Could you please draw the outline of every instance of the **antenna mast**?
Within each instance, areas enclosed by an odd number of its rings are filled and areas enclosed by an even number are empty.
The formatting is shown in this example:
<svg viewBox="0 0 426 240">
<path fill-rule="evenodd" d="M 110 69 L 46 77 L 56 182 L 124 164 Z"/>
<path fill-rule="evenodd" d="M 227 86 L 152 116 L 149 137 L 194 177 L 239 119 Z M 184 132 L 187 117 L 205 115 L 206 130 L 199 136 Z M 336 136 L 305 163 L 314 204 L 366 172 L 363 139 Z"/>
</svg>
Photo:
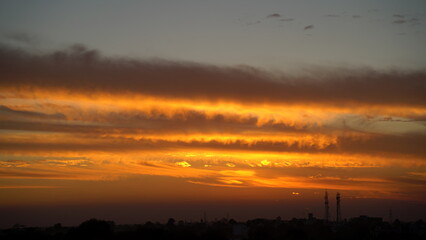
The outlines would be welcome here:
<svg viewBox="0 0 426 240">
<path fill-rule="evenodd" d="M 341 211 L 340 202 L 341 196 L 340 198 L 340 194 L 339 191 L 336 195 L 336 204 L 337 202 L 336 207 L 336 223 L 339 223 L 341 220 Z"/>
</svg>

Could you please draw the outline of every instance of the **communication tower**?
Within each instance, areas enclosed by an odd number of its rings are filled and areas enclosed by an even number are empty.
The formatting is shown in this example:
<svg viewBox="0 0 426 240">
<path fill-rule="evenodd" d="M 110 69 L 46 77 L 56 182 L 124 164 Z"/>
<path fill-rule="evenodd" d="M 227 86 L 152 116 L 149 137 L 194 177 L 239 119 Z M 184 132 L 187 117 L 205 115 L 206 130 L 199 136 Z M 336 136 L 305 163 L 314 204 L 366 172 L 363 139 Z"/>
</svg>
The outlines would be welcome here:
<svg viewBox="0 0 426 240">
<path fill-rule="evenodd" d="M 340 201 L 341 198 L 340 195 L 339 191 L 336 195 L 336 223 L 339 223 L 341 220 L 341 212 Z"/>
<path fill-rule="evenodd" d="M 329 220 L 329 208 L 328 193 L 326 189 L 324 198 L 325 210 L 325 215 L 324 217 L 326 222 L 330 221 Z"/>
</svg>

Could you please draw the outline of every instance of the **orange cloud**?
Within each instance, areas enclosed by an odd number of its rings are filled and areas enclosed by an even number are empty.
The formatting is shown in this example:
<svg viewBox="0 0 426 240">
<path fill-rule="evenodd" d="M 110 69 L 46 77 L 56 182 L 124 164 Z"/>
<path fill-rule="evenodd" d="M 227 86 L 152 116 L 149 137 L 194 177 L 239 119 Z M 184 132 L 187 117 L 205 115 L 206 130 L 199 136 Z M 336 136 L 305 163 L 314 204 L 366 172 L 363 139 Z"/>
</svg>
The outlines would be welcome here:
<svg viewBox="0 0 426 240">
<path fill-rule="evenodd" d="M 404 197 L 411 193 L 416 200 L 424 193 L 426 167 L 424 143 L 426 139 L 426 102 L 424 96 L 425 71 L 405 72 L 382 72 L 365 69 L 349 69 L 315 70 L 310 73 L 294 75 L 237 67 L 223 67 L 186 63 L 105 58 L 81 47 L 40 55 L 0 48 L 0 62 L 5 70 L 0 73 L 0 178 L 4 180 L 23 180 L 25 185 L 2 185 L 0 188 L 42 188 L 44 184 L 31 184 L 32 180 L 52 181 L 45 186 L 59 186 L 58 181 L 107 181 L 116 182 L 138 176 L 172 178 L 201 187 L 211 186 L 244 189 L 270 188 L 305 189 L 334 189 L 360 192 L 360 196 Z M 302 192 L 294 190 L 295 195 Z"/>
</svg>

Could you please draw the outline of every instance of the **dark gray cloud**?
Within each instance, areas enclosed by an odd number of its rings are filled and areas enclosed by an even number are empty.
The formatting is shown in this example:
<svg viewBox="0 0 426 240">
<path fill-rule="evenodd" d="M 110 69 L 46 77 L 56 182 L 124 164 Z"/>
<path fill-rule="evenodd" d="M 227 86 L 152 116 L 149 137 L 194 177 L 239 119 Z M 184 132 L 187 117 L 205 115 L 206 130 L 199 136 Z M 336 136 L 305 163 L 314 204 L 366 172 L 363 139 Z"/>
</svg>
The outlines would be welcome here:
<svg viewBox="0 0 426 240">
<path fill-rule="evenodd" d="M 407 134 L 402 136 L 396 135 L 376 135 L 368 139 L 347 137 L 339 137 L 338 141 L 340 151 L 348 153 L 354 153 L 361 152 L 369 154 L 374 155 L 378 154 L 382 156 L 393 156 L 398 155 L 405 156 L 418 156 L 424 158 L 426 155 L 426 148 L 424 148 L 424 142 L 426 142 L 426 135 L 414 135 L 416 134 L 407 135 Z"/>
<path fill-rule="evenodd" d="M 280 19 L 280 21 L 288 22 L 293 21 L 294 21 L 294 18 L 282 18 L 284 19 Z"/>
<path fill-rule="evenodd" d="M 314 25 L 308 25 L 304 27 L 304 30 L 309 30 L 314 28 Z"/>
<path fill-rule="evenodd" d="M 420 21 L 417 17 L 413 17 L 409 18 L 410 17 L 399 14 L 394 14 L 393 16 L 395 20 L 392 21 L 393 24 L 403 24 L 408 23 L 415 24 L 419 24 Z"/>
<path fill-rule="evenodd" d="M 65 119 L 65 115 L 61 113 L 51 114 L 47 114 L 39 112 L 29 111 L 23 111 L 13 110 L 5 106 L 0 105 L 0 116 L 3 116 L 8 115 L 15 118 L 21 118 L 40 119 Z"/>
<path fill-rule="evenodd" d="M 4 152 L 11 152 L 15 151 L 24 152 L 28 151 L 34 153 L 63 151 L 67 152 L 71 152 L 75 151 L 83 153 L 87 151 L 116 152 L 143 151 L 173 150 L 180 149 L 206 149 L 228 151 L 262 151 L 277 152 L 322 153 L 329 153 L 336 149 L 336 146 L 331 146 L 324 149 L 319 149 L 315 146 L 311 146 L 309 145 L 301 147 L 297 143 L 291 144 L 283 142 L 259 141 L 255 143 L 246 142 L 242 139 L 231 142 L 222 142 L 214 140 L 208 141 L 204 141 L 194 140 L 189 142 L 185 141 L 157 140 L 152 140 L 148 138 L 139 140 L 124 139 L 109 139 L 103 143 L 92 143 L 88 144 L 78 143 L 46 143 L 24 142 L 15 143 L 7 142 L 0 142 L 0 150 Z"/>
<path fill-rule="evenodd" d="M 247 103 L 291 103 L 314 104 L 334 106 L 343 106 L 356 104 L 377 105 L 426 106 L 426 101 L 424 94 L 426 90 L 426 71 L 395 71 L 381 72 L 370 69 L 350 69 L 308 70 L 303 76 L 299 76 L 273 73 L 247 67 L 223 67 L 184 62 L 174 62 L 163 60 L 141 60 L 103 57 L 96 51 L 77 46 L 64 50 L 42 55 L 34 55 L 18 49 L 3 47 L 0 50 L 0 87 L 9 89 L 13 91 L 21 89 L 41 89 L 53 91 L 59 90 L 71 93 L 89 93 L 94 96 L 104 93 L 113 95 L 141 94 L 161 97 L 211 101 L 226 100 Z"/>
<path fill-rule="evenodd" d="M 398 24 L 403 24 L 407 22 L 406 20 L 402 19 L 399 19 L 395 20 L 391 23 Z"/>
<path fill-rule="evenodd" d="M 97 119 L 81 119 L 77 121 L 70 120 L 66 122 L 61 122 L 35 121 L 31 118 L 27 119 L 0 120 L 0 129 L 7 130 L 36 131 L 88 134 L 105 134 L 109 133 L 122 134 L 168 134 L 197 133 L 212 134 L 216 133 L 239 134 L 243 134 L 247 132 L 256 133 L 306 133 L 320 131 L 322 130 L 314 124 L 306 124 L 302 126 L 292 126 L 281 123 L 276 123 L 272 121 L 263 123 L 259 126 L 257 117 L 241 117 L 228 115 L 225 117 L 219 114 L 214 116 L 209 117 L 204 114 L 199 112 L 188 111 L 181 114 L 177 114 L 170 117 L 166 117 L 160 114 L 156 116 L 149 115 L 145 113 L 111 113 L 104 116 L 96 115 Z"/>
<path fill-rule="evenodd" d="M 277 13 L 274 13 L 269 15 L 268 14 L 267 18 L 277 18 L 281 17 L 281 15 Z"/>
<path fill-rule="evenodd" d="M 70 152 L 74 151 L 83 153 L 87 151 L 116 152 L 143 151 L 149 151 L 185 149 L 206 149 L 226 151 L 239 151 L 282 152 L 305 153 L 363 154 L 372 156 L 393 157 L 397 157 L 405 156 L 409 160 L 412 156 L 425 159 L 426 151 L 424 144 L 426 140 L 426 136 L 422 135 L 411 135 L 397 136 L 383 135 L 371 136 L 367 138 L 345 137 L 339 137 L 336 143 L 331 142 L 321 147 L 315 144 L 302 144 L 299 142 L 292 142 L 261 140 L 253 142 L 246 141 L 243 139 L 223 142 L 218 140 L 210 140 L 206 141 L 196 140 L 185 141 L 181 140 L 164 140 L 145 138 L 137 140 L 124 137 L 104 137 L 97 135 L 92 137 L 97 140 L 97 143 L 80 143 L 74 142 L 64 143 L 18 142 L 0 141 L 0 151 L 5 153 L 16 152 L 14 151 L 36 153 L 61 151 Z M 84 136 L 85 141 L 91 139 L 88 135 Z"/>
<path fill-rule="evenodd" d="M 391 122 L 410 122 L 423 121 L 425 120 L 417 119 L 398 119 L 391 117 L 384 117 L 379 119 L 376 121 Z"/>
</svg>

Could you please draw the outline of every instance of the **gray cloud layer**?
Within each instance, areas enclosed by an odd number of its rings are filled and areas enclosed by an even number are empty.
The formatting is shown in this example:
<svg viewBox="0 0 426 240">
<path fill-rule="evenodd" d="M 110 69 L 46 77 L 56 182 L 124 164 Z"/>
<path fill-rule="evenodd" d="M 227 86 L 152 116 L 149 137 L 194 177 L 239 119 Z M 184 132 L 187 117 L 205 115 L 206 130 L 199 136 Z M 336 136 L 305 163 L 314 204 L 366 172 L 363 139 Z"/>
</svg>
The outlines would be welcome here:
<svg viewBox="0 0 426 240">
<path fill-rule="evenodd" d="M 97 143 L 46 143 L 24 142 L 0 142 L 0 150 L 4 152 L 11 152 L 18 151 L 23 152 L 74 151 L 82 152 L 89 151 L 103 151 L 107 150 L 111 152 L 144 151 L 151 151 L 181 149 L 207 149 L 229 151 L 250 151 L 283 152 L 306 153 L 363 154 L 385 156 L 414 156 L 422 158 L 426 157 L 426 151 L 424 144 L 426 137 L 421 135 L 415 136 L 379 136 L 367 139 L 356 139 L 348 137 L 339 137 L 336 144 L 332 143 L 319 149 L 317 145 L 301 145 L 297 142 L 291 143 L 276 141 L 261 140 L 253 143 L 246 142 L 244 139 L 226 142 L 222 142 L 214 140 L 207 141 L 191 140 L 193 141 L 170 140 L 153 140 L 149 138 L 145 138 L 137 140 L 119 137 L 115 138 L 108 138 L 97 136 L 92 136 L 98 140 L 102 139 L 104 141 Z M 90 136 L 86 136 L 85 139 L 90 139 Z"/>
<path fill-rule="evenodd" d="M 222 67 L 183 62 L 174 62 L 159 60 L 151 61 L 101 57 L 96 51 L 87 49 L 81 46 L 75 46 L 69 49 L 47 54 L 36 55 L 3 46 L 0 50 L 0 87 L 20 88 L 25 86 L 55 90 L 62 89 L 71 93 L 76 92 L 95 94 L 100 93 L 123 94 L 129 93 L 151 95 L 170 98 L 182 98 L 213 100 L 227 100 L 248 103 L 286 103 L 325 104 L 335 106 L 341 106 L 347 104 L 415 106 L 426 106 L 426 74 L 424 70 L 411 72 L 403 71 L 396 71 L 380 72 L 369 69 L 319 71 L 310 75 L 296 77 L 282 74 L 278 75 L 247 67 Z"/>
</svg>

